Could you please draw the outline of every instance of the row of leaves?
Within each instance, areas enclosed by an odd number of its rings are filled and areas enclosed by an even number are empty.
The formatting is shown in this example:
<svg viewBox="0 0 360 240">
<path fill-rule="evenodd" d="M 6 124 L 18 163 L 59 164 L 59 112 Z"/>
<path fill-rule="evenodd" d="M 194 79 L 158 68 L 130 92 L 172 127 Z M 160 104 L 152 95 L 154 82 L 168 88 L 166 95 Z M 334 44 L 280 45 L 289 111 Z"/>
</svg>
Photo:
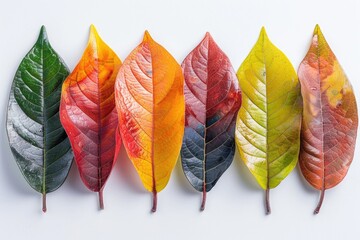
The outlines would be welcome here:
<svg viewBox="0 0 360 240">
<path fill-rule="evenodd" d="M 43 26 L 37 42 L 21 62 L 12 84 L 8 108 L 7 129 L 11 150 L 22 173 L 32 188 L 43 194 L 43 211 L 46 211 L 46 194 L 59 188 L 67 176 L 74 157 L 82 180 L 90 190 L 99 193 L 100 208 L 103 209 L 103 189 L 123 144 L 146 189 L 153 193 L 153 213 L 157 206 L 157 195 L 166 185 L 180 153 L 184 173 L 192 186 L 204 195 L 201 210 L 205 208 L 206 192 L 210 191 L 232 162 L 237 144 L 241 158 L 266 193 L 266 212 L 270 213 L 269 190 L 276 187 L 294 168 L 299 160 L 302 174 L 313 187 L 321 191 L 320 200 L 314 213 L 318 213 L 326 190 L 338 184 L 345 176 L 353 158 L 358 121 L 356 102 L 352 88 L 337 60 L 317 25 L 314 32 L 310 48 L 300 66 L 297 74 L 287 57 L 271 43 L 263 27 L 258 40 L 236 74 L 228 58 L 208 33 L 195 49 L 188 55 L 180 66 L 173 57 L 146 32 L 143 40 L 122 63 L 115 53 L 104 43 L 92 25 L 88 45 L 79 63 L 70 74 L 64 62 L 50 45 Z"/>
</svg>

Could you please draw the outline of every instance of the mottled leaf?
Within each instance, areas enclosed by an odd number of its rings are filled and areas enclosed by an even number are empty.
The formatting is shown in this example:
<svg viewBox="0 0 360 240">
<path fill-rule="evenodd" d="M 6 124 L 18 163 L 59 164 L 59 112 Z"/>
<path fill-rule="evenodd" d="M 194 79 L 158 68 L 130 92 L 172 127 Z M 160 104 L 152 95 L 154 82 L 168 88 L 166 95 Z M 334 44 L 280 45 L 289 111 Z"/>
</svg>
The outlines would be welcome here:
<svg viewBox="0 0 360 240">
<path fill-rule="evenodd" d="M 354 153 L 358 122 L 357 108 L 354 93 L 352 87 L 340 65 L 321 32 L 319 26 L 316 26 L 309 51 L 300 65 L 298 72 L 300 82 L 304 108 L 301 135 L 301 149 L 299 161 L 302 173 L 306 180 L 315 188 L 321 191 L 319 204 L 313 213 L 318 214 L 324 197 L 325 190 L 333 187 L 340 183 L 345 176 L 352 161 Z"/>
<path fill-rule="evenodd" d="M 269 197 L 269 190 L 276 187 L 293 169 L 297 163 L 300 145 L 300 131 L 302 106 L 301 102 L 300 87 L 295 70 L 290 62 L 282 52 L 270 42 L 263 27 L 257 42 L 239 69 L 237 75 L 239 79 L 242 92 L 242 105 L 238 115 L 236 126 L 236 140 L 241 158 L 254 176 L 261 187 L 266 190 L 266 213 L 270 214 Z"/>
<path fill-rule="evenodd" d="M 201 209 L 204 210 L 206 198 L 206 192 L 210 191 L 232 162 L 235 150 L 235 128 L 236 116 L 241 103 L 241 96 L 236 76 L 229 59 L 217 45 L 208 32 L 205 37 L 200 43 L 185 59 L 182 65 L 185 81 L 184 91 L 186 104 L 185 127 L 185 132 L 181 152 L 182 165 L 185 175 L 193 187 L 204 194 Z"/>
<path fill-rule="evenodd" d="M 43 195 L 43 211 L 46 212 L 46 193 L 54 191 L 62 185 L 68 174 L 72 161 L 73 156 L 68 138 L 64 130 L 61 125 L 59 117 L 59 108 L 62 83 L 69 74 L 68 69 L 61 58 L 50 45 L 46 33 L 45 27 L 43 26 L 37 41 L 22 61 L 16 72 L 11 89 L 8 108 L 7 123 L 7 131 L 11 149 L 17 163 L 23 175 L 31 187 Z"/>
<path fill-rule="evenodd" d="M 81 59 L 76 67 L 65 81 L 62 90 L 60 111 L 61 117 L 61 122 L 65 129 L 69 137 L 81 178 L 85 185 L 92 191 L 99 192 L 99 196 L 100 208 L 103 209 L 103 189 L 115 162 L 121 143 L 120 138 L 116 138 L 116 131 L 118 123 L 115 105 L 114 90 L 114 86 L 117 73 L 121 65 L 121 61 L 106 43 L 99 36 L 94 26 L 91 26 L 91 30 L 88 45 Z"/>
<path fill-rule="evenodd" d="M 183 89 L 183 77 L 181 68 L 172 56 L 160 45 L 151 38 L 148 32 L 145 32 L 144 38 L 141 44 L 134 49 L 126 59 L 119 71 L 116 83 L 116 103 L 119 116 L 119 127 L 126 151 L 137 171 L 146 189 L 153 193 L 153 206 L 152 211 L 155 212 L 157 203 L 157 193 L 161 191 L 167 184 L 180 152 L 181 144 L 184 131 L 184 121 L 185 109 Z"/>
</svg>

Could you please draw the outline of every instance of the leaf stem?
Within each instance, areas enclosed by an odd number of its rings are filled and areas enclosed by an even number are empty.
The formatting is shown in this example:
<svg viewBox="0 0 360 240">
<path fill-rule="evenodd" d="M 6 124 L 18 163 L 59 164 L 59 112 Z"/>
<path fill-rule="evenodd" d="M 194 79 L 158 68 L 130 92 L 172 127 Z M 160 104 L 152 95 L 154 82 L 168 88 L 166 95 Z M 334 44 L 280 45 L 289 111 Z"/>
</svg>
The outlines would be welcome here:
<svg viewBox="0 0 360 240">
<path fill-rule="evenodd" d="M 104 208 L 103 193 L 103 188 L 101 188 L 98 194 L 99 198 L 99 202 L 100 210 L 103 210 Z"/>
<path fill-rule="evenodd" d="M 42 195 L 42 210 L 45 214 L 47 210 L 46 201 L 46 195 L 45 191 Z"/>
<path fill-rule="evenodd" d="M 153 205 L 151 211 L 151 212 L 155 213 L 153 212 L 156 212 L 157 208 L 157 193 L 155 189 L 153 192 Z"/>
<path fill-rule="evenodd" d="M 266 215 L 272 214 L 271 213 L 270 202 L 269 197 L 270 189 L 268 188 L 267 187 L 265 197 L 265 201 Z"/>
<path fill-rule="evenodd" d="M 206 202 L 206 198 L 207 194 L 206 196 L 206 191 L 204 187 L 202 197 L 202 202 L 201 206 L 200 211 L 204 211 Z"/>
<path fill-rule="evenodd" d="M 320 193 L 320 198 L 317 206 L 315 210 L 314 209 L 314 213 L 315 215 L 319 213 L 321 207 L 324 199 L 325 190 L 323 187 Z"/>
</svg>

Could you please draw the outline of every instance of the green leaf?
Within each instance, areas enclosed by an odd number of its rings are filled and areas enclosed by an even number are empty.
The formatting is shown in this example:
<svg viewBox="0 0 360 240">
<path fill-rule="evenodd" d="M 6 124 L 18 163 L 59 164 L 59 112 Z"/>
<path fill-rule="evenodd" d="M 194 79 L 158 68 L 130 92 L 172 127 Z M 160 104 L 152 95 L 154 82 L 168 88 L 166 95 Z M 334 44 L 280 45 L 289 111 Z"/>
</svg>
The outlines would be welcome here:
<svg viewBox="0 0 360 240">
<path fill-rule="evenodd" d="M 236 126 L 236 141 L 241 157 L 262 188 L 266 190 L 266 199 L 267 213 L 270 213 L 269 199 L 269 189 L 274 188 L 291 172 L 296 165 L 298 158 L 300 142 L 300 134 L 302 103 L 299 82 L 295 71 L 292 65 L 285 55 L 276 47 L 272 44 L 267 36 L 263 27 L 257 42 L 249 54 L 240 67 L 237 74 L 239 79 L 243 98 L 242 106 L 238 114 Z"/>
<path fill-rule="evenodd" d="M 43 195 L 43 211 L 46 212 L 46 194 L 55 190 L 60 187 L 67 177 L 72 161 L 73 156 L 69 141 L 59 119 L 59 107 L 62 83 L 69 74 L 69 70 L 63 61 L 50 45 L 46 33 L 44 25 L 41 29 L 37 42 L 22 61 L 15 75 L 11 89 L 8 107 L 7 122 L 7 130 L 10 147 L 21 172 L 31 187 Z"/>
</svg>

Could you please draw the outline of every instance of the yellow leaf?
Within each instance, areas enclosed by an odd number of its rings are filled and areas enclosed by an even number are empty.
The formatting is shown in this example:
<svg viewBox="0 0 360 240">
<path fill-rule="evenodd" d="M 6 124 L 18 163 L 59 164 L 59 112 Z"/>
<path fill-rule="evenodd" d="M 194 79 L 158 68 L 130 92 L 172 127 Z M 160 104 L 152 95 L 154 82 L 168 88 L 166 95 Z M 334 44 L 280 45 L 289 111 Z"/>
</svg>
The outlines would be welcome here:
<svg viewBox="0 0 360 240">
<path fill-rule="evenodd" d="M 300 140 L 301 112 L 302 110 L 300 88 L 296 73 L 292 65 L 285 55 L 276 47 L 271 43 L 266 33 L 264 28 L 262 28 L 258 41 L 240 67 L 237 74 L 241 86 L 243 99 L 242 106 L 238 114 L 236 130 L 236 141 L 241 158 L 255 177 L 260 186 L 266 190 L 266 199 L 267 213 L 270 213 L 269 200 L 269 189 L 274 188 L 292 171 L 297 162 L 299 152 Z"/>
</svg>

